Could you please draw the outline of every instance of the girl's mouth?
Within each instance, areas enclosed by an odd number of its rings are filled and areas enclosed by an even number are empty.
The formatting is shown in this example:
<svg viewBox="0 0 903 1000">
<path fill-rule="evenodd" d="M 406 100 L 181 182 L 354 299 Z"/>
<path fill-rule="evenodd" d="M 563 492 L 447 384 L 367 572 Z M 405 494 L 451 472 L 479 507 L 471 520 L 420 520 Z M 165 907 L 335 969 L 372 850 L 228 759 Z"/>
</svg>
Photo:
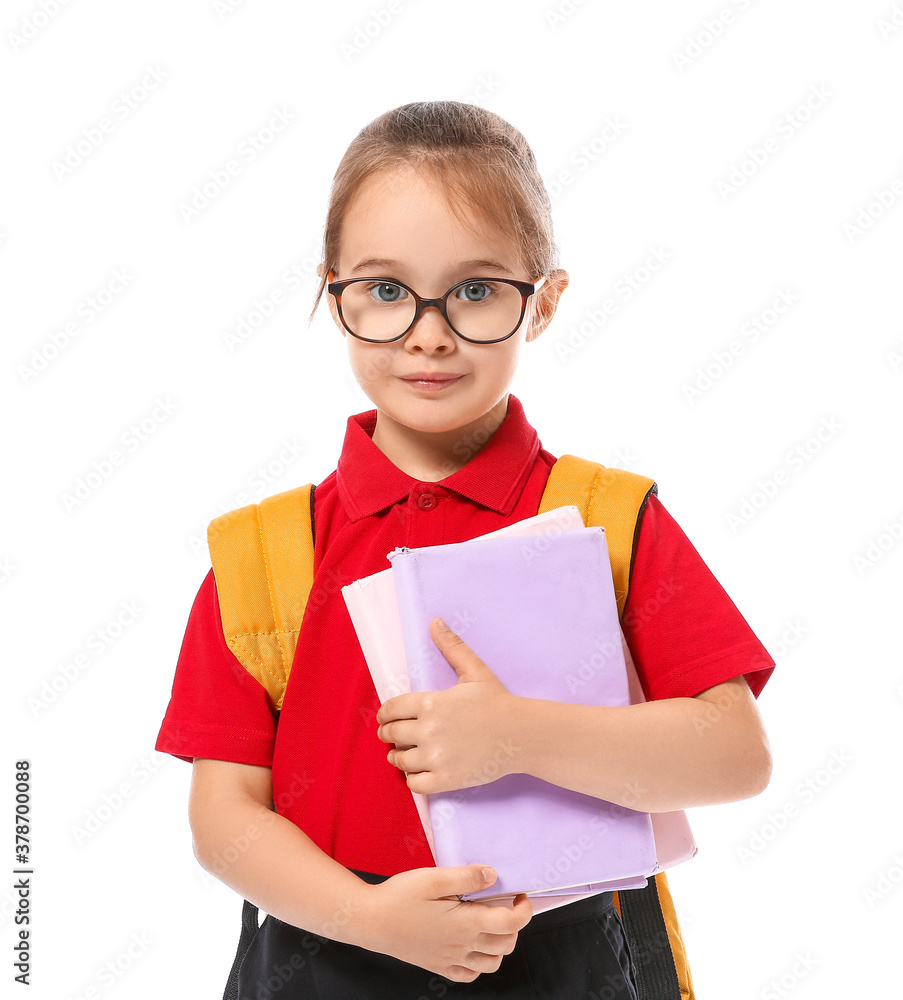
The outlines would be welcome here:
<svg viewBox="0 0 903 1000">
<path fill-rule="evenodd" d="M 401 379 L 408 384 L 419 389 L 427 391 L 439 391 L 447 387 L 452 385 L 465 376 L 462 375 L 449 377 L 439 378 L 416 378 L 404 377 Z"/>
</svg>

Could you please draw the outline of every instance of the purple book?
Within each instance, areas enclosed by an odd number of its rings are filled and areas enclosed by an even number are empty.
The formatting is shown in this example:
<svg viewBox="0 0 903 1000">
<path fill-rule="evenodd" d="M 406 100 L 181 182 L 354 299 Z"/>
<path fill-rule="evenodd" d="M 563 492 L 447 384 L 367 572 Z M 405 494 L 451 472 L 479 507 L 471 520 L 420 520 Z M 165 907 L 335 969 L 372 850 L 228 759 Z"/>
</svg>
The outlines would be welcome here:
<svg viewBox="0 0 903 1000">
<path fill-rule="evenodd" d="M 513 694 L 580 704 L 626 706 L 631 704 L 610 565 L 603 527 L 590 527 L 561 533 L 475 539 L 462 543 L 396 549 L 390 554 L 412 691 L 443 690 L 457 683 L 457 675 L 430 638 L 429 621 L 438 615 L 481 657 Z M 640 887 L 658 869 L 650 815 L 551 784 L 528 774 L 510 774 L 477 786 L 428 796 L 437 866 L 479 863 L 492 865 L 498 873 L 497 883 L 465 898 L 486 898 L 517 893 L 577 892 Z M 504 761 L 489 760 L 485 767 L 496 768 Z M 501 757 L 512 751 L 499 747 Z"/>
</svg>

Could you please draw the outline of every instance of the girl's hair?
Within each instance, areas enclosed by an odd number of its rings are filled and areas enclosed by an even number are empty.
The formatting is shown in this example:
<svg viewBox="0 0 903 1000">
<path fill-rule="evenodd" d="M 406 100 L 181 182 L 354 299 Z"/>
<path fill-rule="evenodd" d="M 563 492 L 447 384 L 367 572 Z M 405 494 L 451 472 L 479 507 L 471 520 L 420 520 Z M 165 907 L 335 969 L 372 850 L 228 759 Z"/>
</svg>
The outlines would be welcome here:
<svg viewBox="0 0 903 1000">
<path fill-rule="evenodd" d="M 326 272 L 337 269 L 343 216 L 364 180 L 378 173 L 407 165 L 422 173 L 428 171 L 446 194 L 449 206 L 459 221 L 469 225 L 468 210 L 480 221 L 512 235 L 519 247 L 520 265 L 526 269 L 530 281 L 557 269 L 558 251 L 553 234 L 550 199 L 539 173 L 533 152 L 521 133 L 501 117 L 478 106 L 452 101 L 413 102 L 386 112 L 367 124 L 350 144 L 334 175 L 324 232 L 322 259 L 325 266 L 310 316 L 311 321 L 327 284 Z"/>
</svg>

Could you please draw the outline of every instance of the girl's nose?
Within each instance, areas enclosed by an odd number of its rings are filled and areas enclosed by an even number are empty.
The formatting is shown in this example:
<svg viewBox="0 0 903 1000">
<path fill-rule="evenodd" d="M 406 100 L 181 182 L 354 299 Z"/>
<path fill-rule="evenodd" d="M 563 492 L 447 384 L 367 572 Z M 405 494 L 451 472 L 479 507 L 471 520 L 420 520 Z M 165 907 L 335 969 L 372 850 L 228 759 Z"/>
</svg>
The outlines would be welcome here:
<svg viewBox="0 0 903 1000">
<path fill-rule="evenodd" d="M 444 343 L 452 345 L 457 338 L 454 332 L 444 319 L 438 307 L 430 306 L 424 309 L 404 339 L 405 345 L 409 347 L 416 345 L 434 348 Z"/>
</svg>

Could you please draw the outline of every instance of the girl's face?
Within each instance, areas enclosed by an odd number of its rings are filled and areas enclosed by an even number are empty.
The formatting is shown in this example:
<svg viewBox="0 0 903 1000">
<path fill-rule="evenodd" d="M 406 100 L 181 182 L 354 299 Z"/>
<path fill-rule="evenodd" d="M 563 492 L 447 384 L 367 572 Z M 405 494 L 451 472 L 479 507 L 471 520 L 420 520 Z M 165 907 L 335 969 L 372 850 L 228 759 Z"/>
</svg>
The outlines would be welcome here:
<svg viewBox="0 0 903 1000">
<path fill-rule="evenodd" d="M 561 270 L 528 300 L 526 314 L 516 334 L 496 344 L 472 344 L 457 337 L 436 308 L 427 308 L 404 338 L 384 345 L 364 342 L 346 333 L 338 317 L 333 297 L 328 298 L 331 314 L 346 338 L 352 370 L 359 384 L 378 410 L 374 441 L 402 438 L 410 431 L 439 435 L 491 425 L 494 431 L 506 412 L 508 388 L 514 376 L 522 341 L 535 339 L 551 319 L 568 277 Z M 460 280 L 478 277 L 532 281 L 538 277 L 521 272 L 516 245 L 496 229 L 484 226 L 466 227 L 454 217 L 432 178 L 405 167 L 371 176 L 361 187 L 344 216 L 336 280 L 365 276 L 398 279 L 425 297 L 439 297 Z M 420 387 L 409 378 L 416 373 L 449 374 L 459 377 L 438 391 Z"/>
</svg>

